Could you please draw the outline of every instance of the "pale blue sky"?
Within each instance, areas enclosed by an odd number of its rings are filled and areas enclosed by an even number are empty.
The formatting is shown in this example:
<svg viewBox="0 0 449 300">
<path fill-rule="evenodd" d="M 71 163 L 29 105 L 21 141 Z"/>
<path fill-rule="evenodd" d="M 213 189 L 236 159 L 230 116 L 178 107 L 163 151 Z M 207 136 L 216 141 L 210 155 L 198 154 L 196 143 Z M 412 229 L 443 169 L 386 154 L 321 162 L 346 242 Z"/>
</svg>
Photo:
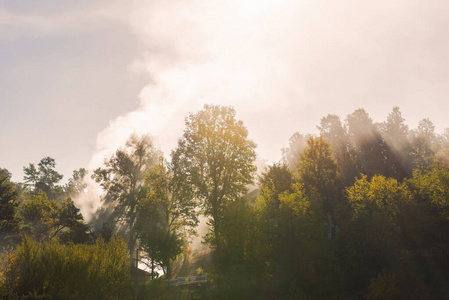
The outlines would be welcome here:
<svg viewBox="0 0 449 300">
<path fill-rule="evenodd" d="M 383 121 L 394 106 L 399 106 L 412 129 L 420 119 L 429 117 L 440 131 L 449 126 L 447 115 L 449 111 L 449 2 L 441 0 L 362 1 L 358 0 L 284 0 L 272 1 L 238 0 L 68 1 L 0 1 L 0 166 L 12 172 L 14 181 L 22 181 L 22 168 L 29 163 L 36 163 L 45 156 L 54 156 L 59 171 L 67 178 L 75 168 L 95 166 L 133 131 L 150 131 L 166 154 L 174 147 L 183 130 L 183 119 L 188 113 L 199 110 L 205 102 L 235 106 L 239 118 L 245 122 L 262 158 L 272 162 L 280 158 L 280 149 L 288 144 L 288 138 L 296 131 L 303 133 L 313 132 L 321 117 L 333 112 L 343 118 L 359 107 L 365 108 L 375 121 Z"/>
</svg>

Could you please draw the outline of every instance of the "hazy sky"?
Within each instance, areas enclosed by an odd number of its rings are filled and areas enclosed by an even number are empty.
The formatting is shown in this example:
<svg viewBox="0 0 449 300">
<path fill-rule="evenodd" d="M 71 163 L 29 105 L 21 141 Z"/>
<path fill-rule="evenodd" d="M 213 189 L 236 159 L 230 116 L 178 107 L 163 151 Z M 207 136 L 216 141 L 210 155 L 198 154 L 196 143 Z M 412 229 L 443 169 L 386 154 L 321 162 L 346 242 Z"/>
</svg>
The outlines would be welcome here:
<svg viewBox="0 0 449 300">
<path fill-rule="evenodd" d="M 206 103 L 233 105 L 247 127 L 261 157 L 271 162 L 278 160 L 291 135 L 296 131 L 302 133 L 315 132 L 320 118 L 330 113 L 338 114 L 342 119 L 357 108 L 364 107 L 375 121 L 383 121 L 394 106 L 399 106 L 409 125 L 414 128 L 420 119 L 430 117 L 439 132 L 448 126 L 449 96 L 449 0 L 394 0 L 363 1 L 357 0 L 224 0 L 82 1 L 0 1 L 0 166 L 13 173 L 13 180 L 22 182 L 22 167 L 31 162 L 36 163 L 45 156 L 55 157 L 58 170 L 68 178 L 73 170 L 81 167 L 94 168 L 133 132 L 149 132 L 155 136 L 163 152 L 169 153 L 181 135 L 188 112 L 196 112 Z"/>
</svg>

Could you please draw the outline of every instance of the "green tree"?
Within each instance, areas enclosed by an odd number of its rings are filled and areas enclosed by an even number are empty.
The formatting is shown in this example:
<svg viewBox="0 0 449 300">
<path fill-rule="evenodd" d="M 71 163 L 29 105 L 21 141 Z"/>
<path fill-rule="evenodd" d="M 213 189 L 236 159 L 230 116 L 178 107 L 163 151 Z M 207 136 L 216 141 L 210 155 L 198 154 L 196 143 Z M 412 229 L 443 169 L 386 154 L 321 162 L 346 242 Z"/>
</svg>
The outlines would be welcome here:
<svg viewBox="0 0 449 300">
<path fill-rule="evenodd" d="M 335 237 L 335 229 L 337 225 L 338 206 L 342 199 L 341 189 L 342 188 L 338 173 L 338 169 L 336 161 L 332 156 L 332 149 L 322 136 L 317 138 L 310 138 L 307 142 L 307 146 L 301 155 L 301 159 L 298 168 L 299 180 L 304 186 L 310 198 L 315 200 L 311 204 L 311 209 L 315 214 L 328 219 L 330 236 Z"/>
<path fill-rule="evenodd" d="M 155 266 L 160 266 L 163 270 L 167 278 L 171 278 L 171 261 L 175 259 L 182 251 L 188 238 L 195 234 L 194 229 L 198 223 L 196 208 L 196 202 L 193 196 L 191 187 L 187 185 L 184 180 L 175 180 L 169 166 L 167 166 L 161 158 L 160 163 L 150 168 L 145 178 L 146 196 L 140 203 L 139 208 L 140 212 L 137 220 L 136 229 L 140 246 L 149 257 L 153 274 Z"/>
<path fill-rule="evenodd" d="M 324 226 L 322 217 L 313 211 L 313 203 L 318 201 L 316 192 L 312 196 L 303 183 L 294 183 L 291 188 L 291 192 L 287 191 L 280 195 L 280 211 L 278 235 L 274 236 L 278 242 L 274 252 L 277 270 L 274 279 L 277 284 L 277 298 L 294 299 L 338 299 L 344 295 L 343 275 L 333 248 L 334 244 L 328 237 L 328 229 Z"/>
<path fill-rule="evenodd" d="M 66 242 L 73 242 L 77 243 L 89 241 L 89 237 L 87 233 L 90 228 L 85 224 L 83 215 L 80 213 L 80 209 L 76 207 L 73 201 L 68 197 L 62 204 L 59 209 L 57 215 L 57 220 L 56 227 L 54 231 L 53 236 L 60 235 L 62 240 Z"/>
<path fill-rule="evenodd" d="M 248 138 L 248 132 L 242 121 L 236 120 L 234 108 L 212 105 L 205 105 L 203 109 L 195 114 L 191 114 L 186 120 L 186 128 L 183 135 L 179 140 L 177 148 L 172 152 L 172 161 L 174 168 L 174 177 L 181 176 L 186 180 L 187 184 L 191 184 L 194 188 L 195 195 L 201 202 L 205 216 L 209 216 L 214 236 L 212 242 L 219 252 L 221 244 L 221 224 L 223 220 L 223 209 L 231 202 L 242 196 L 247 190 L 247 185 L 251 183 L 255 169 L 254 162 L 256 155 L 255 150 L 256 144 Z"/>
<path fill-rule="evenodd" d="M 433 296 L 423 295 L 419 298 L 446 298 L 444 292 L 449 280 L 448 274 L 449 258 L 444 254 L 449 247 L 449 166 L 440 161 L 436 161 L 428 170 L 415 170 L 412 178 L 405 181 L 409 189 L 412 193 L 416 208 L 413 215 L 408 218 L 407 226 L 403 228 L 409 231 L 403 230 L 409 242 L 409 249 L 413 250 L 417 257 L 421 260 L 420 269 L 420 276 L 421 282 L 419 286 L 415 280 L 414 285 L 421 290 L 431 289 L 436 294 Z"/>
<path fill-rule="evenodd" d="M 5 177 L 9 180 L 10 180 L 12 175 L 8 170 L 4 168 L 0 168 L 0 175 L 6 176 Z"/>
<path fill-rule="evenodd" d="M 155 148 L 149 135 L 138 136 L 134 133 L 130 137 L 123 148 L 118 149 L 115 154 L 105 161 L 104 166 L 95 170 L 92 176 L 105 192 L 102 200 L 105 206 L 110 207 L 112 211 L 112 217 L 116 223 L 117 230 L 127 238 L 129 253 L 134 253 L 136 241 L 135 230 L 135 226 L 138 215 L 138 209 L 140 201 L 145 198 L 144 176 L 151 166 L 155 164 L 159 153 Z"/>
<path fill-rule="evenodd" d="M 317 189 L 320 175 L 309 176 L 309 172 L 315 173 L 317 168 L 323 168 L 325 175 L 336 171 L 335 162 L 331 156 L 330 146 L 323 139 L 317 138 L 310 138 L 306 147 L 300 157 L 298 174 L 308 175 L 301 177 L 307 180 L 307 188 L 299 177 L 299 183 L 278 168 L 269 169 L 264 175 L 264 183 L 261 187 L 262 191 L 257 203 L 255 216 L 260 220 L 257 224 L 258 230 L 263 232 L 264 237 L 257 237 L 261 244 L 255 243 L 264 255 L 260 256 L 267 266 L 275 266 L 275 272 L 271 269 L 263 269 L 273 279 L 264 284 L 275 291 L 269 298 L 302 299 L 324 299 L 337 298 L 344 295 L 342 273 L 333 248 L 333 242 L 328 237 L 328 217 L 323 205 L 323 198 Z M 243 228 L 241 220 L 236 227 Z M 287 188 L 286 182 L 292 184 Z M 319 150 L 319 143 L 323 149 Z M 282 180 L 282 184 L 275 183 Z M 326 183 L 332 183 L 332 179 Z"/>
<path fill-rule="evenodd" d="M 449 128 L 445 128 L 443 133 L 439 136 L 439 144 L 440 146 L 436 155 L 439 160 L 443 161 L 447 164 L 449 164 Z"/>
<path fill-rule="evenodd" d="M 335 115 L 330 115 L 322 118 L 318 127 L 321 136 L 330 144 L 333 149 L 332 156 L 336 159 L 339 171 L 345 186 L 352 185 L 357 175 L 358 176 L 354 159 L 355 157 L 355 153 L 350 141 L 347 129 L 342 123 L 339 117 Z"/>
<path fill-rule="evenodd" d="M 403 118 L 401 113 L 399 107 L 393 107 L 392 111 L 387 117 L 386 121 L 379 124 L 379 127 L 386 140 L 392 147 L 398 151 L 400 151 L 407 148 L 409 143 L 408 141 L 409 129 L 405 123 L 405 119 Z"/>
<path fill-rule="evenodd" d="M 285 210 L 282 206 L 281 199 L 285 194 L 293 193 L 296 189 L 295 180 L 291 171 L 285 164 L 280 164 L 276 163 L 267 168 L 266 172 L 262 173 L 259 179 L 260 195 L 256 202 L 256 206 L 254 210 L 254 218 L 258 226 L 257 230 L 253 228 L 251 230 L 254 232 L 259 232 L 259 239 L 260 243 L 259 247 L 263 252 L 268 253 L 272 256 L 277 249 L 279 242 L 279 238 L 283 233 L 280 226 L 285 220 Z M 260 235 L 266 235 L 263 237 Z"/>
<path fill-rule="evenodd" d="M 366 215 L 371 216 L 375 214 L 381 214 L 391 222 L 397 224 L 398 224 L 398 216 L 406 207 L 411 201 L 411 194 L 405 184 L 401 184 L 396 180 L 392 178 L 387 178 L 381 175 L 375 176 L 369 182 L 364 174 L 352 187 L 347 189 L 348 197 L 350 203 L 354 210 L 355 219 Z"/>
<path fill-rule="evenodd" d="M 27 199 L 24 200 L 19 209 L 19 214 L 21 218 L 21 231 L 32 236 L 37 240 L 49 240 L 54 230 L 58 225 L 58 213 L 60 209 L 60 205 L 53 200 L 49 200 L 44 192 L 40 191 L 37 195 L 28 195 Z"/>
<path fill-rule="evenodd" d="M 61 194 L 62 190 L 57 184 L 63 177 L 63 175 L 57 172 L 55 169 L 56 164 L 54 159 L 50 157 L 44 157 L 38 164 L 38 168 L 33 164 L 29 164 L 29 166 L 24 168 L 24 179 L 26 186 L 36 192 L 40 190 L 46 194 L 49 199 L 55 199 Z"/>
<path fill-rule="evenodd" d="M 269 166 L 265 172 L 259 177 L 259 187 L 260 185 L 262 195 L 267 194 L 266 200 L 270 198 L 268 194 L 272 194 L 274 202 L 271 205 L 271 209 L 274 210 L 278 209 L 280 204 L 278 195 L 291 190 L 292 185 L 294 181 L 293 175 L 292 173 L 285 164 L 275 163 L 273 165 Z"/>
<path fill-rule="evenodd" d="M 221 299 L 259 299 L 268 297 L 262 291 L 267 289 L 267 284 L 270 279 L 273 266 L 271 262 L 271 243 L 266 221 L 251 205 L 248 197 L 241 197 L 230 203 L 223 210 L 223 218 L 221 235 L 222 245 L 219 267 L 215 281 L 218 288 L 215 295 L 212 295 L 208 298 Z"/>
<path fill-rule="evenodd" d="M 87 170 L 83 168 L 78 169 L 80 170 L 74 170 L 71 178 L 69 178 L 68 183 L 64 186 L 64 190 L 67 197 L 74 198 L 80 193 L 88 186 L 85 182 L 85 178 L 87 174 Z"/>
<path fill-rule="evenodd" d="M 366 111 L 362 109 L 358 109 L 346 117 L 346 122 L 351 143 L 355 156 L 355 160 L 358 172 L 357 173 L 363 173 L 370 177 L 376 174 L 384 174 L 386 167 L 386 159 L 389 149 L 381 135 Z"/>
<path fill-rule="evenodd" d="M 353 214 L 352 220 L 343 226 L 342 235 L 343 260 L 351 292 L 357 294 L 365 292 L 371 280 L 377 276 L 383 269 L 396 271 L 403 274 L 402 280 L 408 277 L 411 273 L 416 271 L 405 266 L 409 263 L 404 255 L 409 244 L 408 237 L 414 238 L 413 223 L 417 215 L 412 213 L 414 206 L 412 194 L 405 183 L 399 183 L 395 178 L 389 178 L 379 175 L 373 176 L 370 181 L 365 174 L 346 190 L 349 202 L 352 208 Z"/>
<path fill-rule="evenodd" d="M 18 211 L 21 221 L 20 226 L 23 233 L 33 236 L 37 240 L 48 240 L 57 236 L 65 242 L 86 242 L 88 239 L 87 231 L 88 227 L 84 222 L 83 216 L 70 198 L 66 199 L 61 205 L 54 200 L 49 200 L 43 191 L 36 195 L 28 195 L 19 208 Z"/>
<path fill-rule="evenodd" d="M 433 162 L 435 156 L 436 140 L 435 127 L 428 117 L 427 118 L 420 121 L 417 129 L 413 131 L 412 136 L 412 150 L 411 154 L 412 158 L 412 162 L 414 169 L 428 170 Z"/>
<path fill-rule="evenodd" d="M 413 178 L 407 182 L 416 194 L 416 198 L 427 203 L 437 210 L 441 218 L 449 221 L 449 165 L 443 163 L 439 161 L 436 161 L 430 170 L 425 171 L 419 170 L 415 170 Z"/>
<path fill-rule="evenodd" d="M 394 107 L 392 111 L 388 116 L 386 121 L 378 125 L 380 131 L 390 151 L 387 153 L 386 160 L 386 172 L 384 175 L 401 180 L 405 177 L 410 177 L 412 173 L 411 168 L 411 160 L 410 155 L 411 149 L 411 145 L 409 141 L 409 130 L 401 113 L 398 107 Z"/>
<path fill-rule="evenodd" d="M 293 184 L 289 190 L 279 195 L 280 205 L 280 214 L 278 221 L 277 250 L 274 251 L 275 259 L 279 267 L 277 278 L 278 284 L 278 298 L 299 298 L 322 299 L 337 298 L 343 295 L 343 283 L 342 272 L 333 249 L 336 238 L 336 230 L 338 222 L 338 206 L 342 200 L 341 187 L 336 160 L 332 156 L 332 149 L 329 143 L 322 137 L 310 137 L 307 141 L 307 145 L 301 154 L 296 173 L 298 182 Z"/>
<path fill-rule="evenodd" d="M 0 242 L 4 241 L 8 236 L 14 233 L 18 227 L 18 218 L 16 217 L 16 213 L 18 206 L 18 194 L 17 190 L 14 185 L 10 182 L 9 177 L 6 172 L 2 172 L 4 173 L 0 173 Z"/>
<path fill-rule="evenodd" d="M 294 183 L 291 188 L 291 191 L 286 191 L 279 195 L 280 203 L 280 208 L 282 216 L 281 222 L 285 223 L 283 227 L 288 228 L 295 231 L 295 235 L 300 233 L 300 230 L 304 230 L 304 228 L 299 228 L 304 225 L 308 215 L 310 211 L 310 207 L 311 203 L 303 184 L 299 183 Z"/>
</svg>

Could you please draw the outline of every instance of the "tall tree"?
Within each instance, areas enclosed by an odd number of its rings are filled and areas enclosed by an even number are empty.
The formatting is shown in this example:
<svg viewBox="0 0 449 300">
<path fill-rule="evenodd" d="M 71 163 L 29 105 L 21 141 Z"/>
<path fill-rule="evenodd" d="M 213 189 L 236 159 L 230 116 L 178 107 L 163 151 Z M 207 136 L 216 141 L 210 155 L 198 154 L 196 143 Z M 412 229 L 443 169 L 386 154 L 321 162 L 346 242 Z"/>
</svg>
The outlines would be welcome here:
<svg viewBox="0 0 449 300">
<path fill-rule="evenodd" d="M 37 194 L 29 194 L 19 208 L 19 214 L 21 218 L 21 231 L 32 236 L 37 240 L 47 240 L 51 238 L 58 226 L 59 221 L 58 218 L 58 214 L 61 206 L 53 200 L 49 200 L 47 196 L 42 190 Z"/>
<path fill-rule="evenodd" d="M 332 149 L 328 143 L 321 137 L 316 138 L 310 138 L 307 142 L 308 145 L 301 155 L 301 159 L 298 170 L 300 183 L 303 183 L 306 190 L 311 198 L 315 198 L 316 203 L 311 203 L 311 209 L 317 213 L 322 214 L 328 218 L 330 222 L 331 234 L 333 236 L 332 231 L 337 223 L 336 219 L 337 215 L 337 206 L 342 199 L 341 190 L 341 184 L 338 173 L 338 168 L 335 159 L 331 157 Z"/>
<path fill-rule="evenodd" d="M 412 136 L 412 154 L 411 152 L 413 167 L 424 170 L 429 170 L 435 156 L 435 146 L 436 140 L 435 127 L 428 117 L 427 118 L 420 121 L 417 129 L 413 131 Z"/>
<path fill-rule="evenodd" d="M 275 237 L 274 258 L 277 271 L 273 274 L 279 284 L 276 298 L 289 299 L 325 299 L 338 298 L 342 297 L 343 276 L 333 250 L 334 241 L 329 239 L 329 230 L 324 226 L 327 221 L 322 219 L 322 213 L 317 212 L 320 201 L 318 192 L 311 195 L 303 183 L 294 183 L 291 188 L 291 192 L 287 191 L 279 195 L 280 203 L 280 212 L 278 233 Z"/>
<path fill-rule="evenodd" d="M 144 179 L 144 175 L 155 162 L 160 153 L 155 148 L 149 135 L 145 135 L 139 136 L 133 133 L 130 137 L 123 148 L 118 149 L 114 155 L 105 161 L 104 166 L 95 170 L 92 176 L 100 185 L 105 192 L 102 200 L 106 206 L 112 207 L 112 217 L 116 222 L 117 230 L 128 238 L 128 250 L 132 253 L 134 252 L 136 240 L 135 231 L 135 226 L 138 214 L 138 207 L 139 203 L 145 196 Z"/>
<path fill-rule="evenodd" d="M 401 113 L 398 107 L 394 107 L 392 111 L 388 116 L 385 122 L 379 124 L 379 128 L 386 143 L 390 150 L 387 154 L 386 161 L 386 175 L 401 180 L 405 177 L 410 177 L 412 173 L 410 161 L 410 154 L 411 146 L 408 138 L 409 134 L 409 130 Z"/>
<path fill-rule="evenodd" d="M 449 128 L 445 128 L 442 134 L 440 135 L 439 136 L 439 146 L 440 146 L 436 155 L 438 159 L 445 162 L 445 163 L 449 163 Z"/>
<path fill-rule="evenodd" d="M 282 159 L 283 163 L 287 165 L 292 171 L 296 170 L 298 164 L 300 159 L 300 154 L 304 149 L 306 147 L 308 138 L 310 138 L 310 135 L 306 135 L 300 134 L 297 132 L 290 137 L 289 142 L 289 147 L 282 148 Z"/>
<path fill-rule="evenodd" d="M 0 242 L 9 235 L 16 229 L 18 225 L 18 221 L 16 217 L 16 213 L 18 206 L 17 197 L 18 199 L 18 193 L 14 185 L 10 182 L 9 178 L 8 171 L 0 173 Z M 5 168 L 0 170 L 6 170 Z"/>
<path fill-rule="evenodd" d="M 49 199 L 55 199 L 60 193 L 61 195 L 62 190 L 57 184 L 64 176 L 55 170 L 56 164 L 54 159 L 50 157 L 44 157 L 38 164 L 38 168 L 33 164 L 29 164 L 29 167 L 24 167 L 24 180 L 27 186 L 37 193 L 40 190 L 46 194 Z"/>
<path fill-rule="evenodd" d="M 428 284 L 435 286 L 435 290 L 441 291 L 444 290 L 443 286 L 447 286 L 449 279 L 449 258 L 445 254 L 449 246 L 449 165 L 436 161 L 429 170 L 424 171 L 420 170 L 415 170 L 412 178 L 407 180 L 406 183 L 412 193 L 416 206 L 416 212 L 408 221 L 409 234 L 404 234 L 409 238 L 411 247 L 420 259 L 425 262 L 422 266 L 426 273 L 422 272 Z M 432 298 L 446 298 L 446 296 L 434 297 Z M 423 299 L 426 297 L 419 297 Z"/>
<path fill-rule="evenodd" d="M 279 195 L 287 191 L 292 191 L 292 185 L 294 181 L 292 172 L 288 168 L 285 164 L 275 163 L 273 165 L 269 166 L 266 171 L 260 176 L 259 181 L 261 189 L 261 194 L 268 193 L 273 194 L 273 199 L 274 201 L 272 209 L 278 209 L 280 204 L 279 199 Z"/>
<path fill-rule="evenodd" d="M 224 207 L 229 203 L 240 197 L 247 191 L 247 185 L 251 183 L 256 168 L 253 164 L 256 156 L 255 150 L 256 144 L 248 138 L 248 132 L 242 121 L 235 119 L 236 112 L 233 108 L 214 105 L 205 105 L 201 111 L 186 118 L 186 128 L 183 135 L 179 140 L 177 148 L 172 152 L 172 159 L 175 177 L 182 176 L 187 182 L 193 186 L 196 197 L 200 200 L 203 208 L 204 214 L 209 217 L 214 236 L 212 241 L 219 253 L 221 241 L 220 233 Z"/>
<path fill-rule="evenodd" d="M 394 107 L 391 113 L 387 117 L 386 121 L 385 121 L 379 125 L 380 129 L 386 140 L 394 149 L 400 151 L 408 146 L 408 139 L 409 131 L 408 127 L 405 123 L 405 119 L 403 118 L 401 113 L 399 107 Z"/>
<path fill-rule="evenodd" d="M 388 270 L 401 268 L 407 259 L 398 257 L 397 253 L 401 253 L 406 245 L 405 236 L 410 233 L 411 219 L 407 217 L 413 205 L 412 195 L 406 185 L 399 183 L 395 178 L 387 178 L 381 175 L 374 175 L 370 181 L 365 174 L 346 190 L 349 202 L 354 216 L 342 231 L 343 247 L 351 256 L 344 256 L 345 264 L 347 271 L 348 283 L 353 291 L 364 289 L 369 283 L 374 278 L 385 268 Z"/>
<path fill-rule="evenodd" d="M 9 180 L 10 180 L 12 175 L 6 168 L 0 168 L 0 175 L 6 176 L 5 177 Z"/>
<path fill-rule="evenodd" d="M 352 146 L 355 151 L 356 159 L 358 166 L 359 173 L 364 173 L 370 177 L 376 174 L 383 174 L 386 168 L 386 158 L 388 154 L 388 148 L 384 140 L 373 123 L 373 122 L 366 111 L 362 109 L 357 109 L 352 114 L 348 115 L 346 120 L 348 131 Z"/>
<path fill-rule="evenodd" d="M 437 160 L 431 167 L 431 169 L 425 171 L 419 170 L 415 170 L 413 178 L 408 181 L 410 185 L 416 192 L 416 198 L 433 206 L 434 211 L 438 211 L 443 220 L 449 221 L 449 165 Z"/>
<path fill-rule="evenodd" d="M 351 145 L 347 129 L 342 123 L 340 119 L 337 115 L 330 115 L 322 118 L 318 127 L 321 136 L 330 144 L 333 149 L 332 155 L 336 160 L 339 168 L 339 172 L 345 185 L 352 185 L 357 175 L 357 172 L 355 164 L 355 156 L 354 149 Z"/>
<path fill-rule="evenodd" d="M 167 278 L 171 278 L 171 260 L 175 259 L 178 254 L 180 254 L 186 244 L 188 238 L 195 234 L 194 228 L 197 226 L 198 222 L 195 199 L 192 194 L 192 188 L 188 186 L 184 180 L 175 180 L 169 166 L 161 159 L 160 163 L 152 167 L 145 177 L 146 197 L 141 200 L 139 207 L 140 212 L 137 219 L 136 230 L 140 245 L 150 260 L 153 273 L 155 266 L 160 266 L 163 270 Z"/>
<path fill-rule="evenodd" d="M 80 211 L 80 209 L 76 207 L 73 201 L 69 198 L 65 199 L 58 210 L 56 228 L 53 234 L 53 236 L 59 235 L 64 242 L 85 242 L 89 239 L 87 232 L 89 228 L 84 222 L 84 218 Z"/>
<path fill-rule="evenodd" d="M 85 178 L 87 174 L 87 170 L 83 168 L 78 169 L 80 170 L 74 170 L 71 178 L 69 178 L 68 183 L 64 186 L 64 190 L 66 195 L 71 198 L 75 197 L 84 190 L 87 186 L 85 182 Z"/>
</svg>

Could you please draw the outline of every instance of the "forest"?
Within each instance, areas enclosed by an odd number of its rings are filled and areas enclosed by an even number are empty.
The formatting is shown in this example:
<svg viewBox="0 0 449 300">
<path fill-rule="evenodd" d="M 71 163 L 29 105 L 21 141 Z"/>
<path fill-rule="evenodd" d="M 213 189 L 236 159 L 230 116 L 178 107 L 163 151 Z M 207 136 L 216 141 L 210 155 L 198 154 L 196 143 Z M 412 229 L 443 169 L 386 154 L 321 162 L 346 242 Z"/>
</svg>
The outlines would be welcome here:
<svg viewBox="0 0 449 300">
<path fill-rule="evenodd" d="M 7 299 L 349 299 L 449 299 L 449 128 L 438 134 L 431 120 L 423 118 L 415 129 L 409 128 L 398 107 L 394 107 L 383 122 L 375 123 L 364 109 L 357 109 L 343 120 L 331 114 L 322 118 L 317 127 L 319 134 L 293 133 L 278 162 L 257 169 L 256 143 L 249 138 L 247 129 L 232 106 L 205 105 L 203 109 L 186 117 L 184 131 L 170 155 L 162 154 L 149 134 L 134 134 L 96 170 L 77 169 L 65 185 L 60 183 L 63 176 L 57 171 L 55 159 L 48 157 L 24 167 L 24 182 L 12 182 L 10 171 L 0 168 L 0 297 Z M 85 191 L 87 179 L 95 181 L 101 191 L 101 205 L 88 221 L 81 213 L 77 198 Z M 201 284 L 194 281 L 201 276 Z"/>
</svg>

